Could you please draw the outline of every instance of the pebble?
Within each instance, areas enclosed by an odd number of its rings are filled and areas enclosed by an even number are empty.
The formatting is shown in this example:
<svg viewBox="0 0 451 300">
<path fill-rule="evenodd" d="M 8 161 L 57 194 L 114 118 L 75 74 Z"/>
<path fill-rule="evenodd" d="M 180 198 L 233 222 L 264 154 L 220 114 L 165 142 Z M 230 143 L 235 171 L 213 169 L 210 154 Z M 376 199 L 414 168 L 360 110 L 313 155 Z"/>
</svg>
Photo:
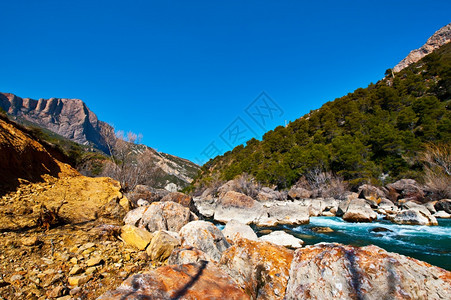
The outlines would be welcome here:
<svg viewBox="0 0 451 300">
<path fill-rule="evenodd" d="M 94 258 L 90 258 L 86 263 L 88 267 L 95 266 L 100 264 L 104 262 L 102 258 L 100 257 L 92 257 Z"/>
<path fill-rule="evenodd" d="M 22 280 L 24 277 L 22 275 L 18 274 L 14 275 L 10 278 L 10 280 L 11 282 L 18 281 Z"/>
</svg>

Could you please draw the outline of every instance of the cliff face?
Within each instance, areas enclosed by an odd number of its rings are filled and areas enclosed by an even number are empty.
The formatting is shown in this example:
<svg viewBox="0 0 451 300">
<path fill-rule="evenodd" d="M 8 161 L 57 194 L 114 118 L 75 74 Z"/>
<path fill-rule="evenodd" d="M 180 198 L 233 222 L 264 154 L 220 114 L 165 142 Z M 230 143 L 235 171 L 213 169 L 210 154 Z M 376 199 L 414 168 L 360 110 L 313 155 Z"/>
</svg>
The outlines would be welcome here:
<svg viewBox="0 0 451 300">
<path fill-rule="evenodd" d="M 8 93 L 0 93 L 0 106 L 9 114 L 23 119 L 48 129 L 60 135 L 78 143 L 85 145 L 92 145 L 101 150 L 107 152 L 105 140 L 102 133 L 113 130 L 107 123 L 98 120 L 97 116 L 88 108 L 84 102 L 78 99 L 62 99 L 56 98 L 35 100 L 28 98 L 21 98 L 15 95 Z"/>
<path fill-rule="evenodd" d="M 58 134 L 72 141 L 85 145 L 90 145 L 108 154 L 108 148 L 106 143 L 106 139 L 112 136 L 114 129 L 108 124 L 102 121 L 98 120 L 97 116 L 90 110 L 82 100 L 76 99 L 64 99 L 56 98 L 35 100 L 28 98 L 22 98 L 10 93 L 0 93 L 0 107 L 10 115 L 35 124 Z M 159 152 L 151 149 L 151 158 L 162 171 L 156 181 L 158 182 L 157 187 L 164 187 L 171 183 L 175 184 L 176 188 L 184 187 L 190 183 L 197 174 L 199 167 L 195 164 L 185 159 Z"/>
<path fill-rule="evenodd" d="M 421 48 L 411 51 L 407 57 L 405 58 L 394 67 L 393 70 L 395 73 L 400 71 L 408 66 L 413 63 L 415 63 L 425 56 L 431 53 L 435 50 L 448 43 L 451 41 L 451 23 L 443 27 L 433 34 Z"/>
</svg>

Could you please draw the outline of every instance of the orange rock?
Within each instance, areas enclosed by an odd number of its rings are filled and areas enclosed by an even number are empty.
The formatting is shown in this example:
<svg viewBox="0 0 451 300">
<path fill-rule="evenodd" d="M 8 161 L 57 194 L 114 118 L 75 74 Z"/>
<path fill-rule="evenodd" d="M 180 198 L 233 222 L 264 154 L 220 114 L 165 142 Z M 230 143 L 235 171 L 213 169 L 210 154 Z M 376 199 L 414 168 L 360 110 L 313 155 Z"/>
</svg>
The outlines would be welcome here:
<svg viewBox="0 0 451 300">
<path fill-rule="evenodd" d="M 248 295 L 253 299 L 283 299 L 285 294 L 291 262 L 293 257 L 293 252 L 284 247 L 279 246 L 266 242 L 260 242 L 243 239 L 239 239 L 234 245 L 224 252 L 220 264 L 222 269 L 229 274 Z"/>
<path fill-rule="evenodd" d="M 250 299 L 233 281 L 229 276 L 211 263 L 204 261 L 202 263 L 196 264 L 173 265 L 158 268 L 148 273 L 134 275 L 125 280 L 118 289 L 106 293 L 97 299 L 181 299 L 190 299 L 194 300 L 209 299 L 230 299 L 243 300 Z"/>
</svg>

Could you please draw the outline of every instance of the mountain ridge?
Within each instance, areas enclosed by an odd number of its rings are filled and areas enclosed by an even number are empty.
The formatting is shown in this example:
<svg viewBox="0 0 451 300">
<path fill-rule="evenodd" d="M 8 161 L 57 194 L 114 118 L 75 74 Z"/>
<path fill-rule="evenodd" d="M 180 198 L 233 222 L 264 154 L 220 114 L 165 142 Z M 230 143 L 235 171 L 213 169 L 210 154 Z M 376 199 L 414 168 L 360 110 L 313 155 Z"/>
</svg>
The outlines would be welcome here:
<svg viewBox="0 0 451 300">
<path fill-rule="evenodd" d="M 93 147 L 109 155 L 108 140 L 114 136 L 114 128 L 107 123 L 99 120 L 95 113 L 91 111 L 85 103 L 79 99 L 55 98 L 34 100 L 30 98 L 23 98 L 11 93 L 0 93 L 0 106 L 8 115 L 13 117 L 18 121 L 23 121 L 51 131 L 62 137 L 82 145 Z M 158 167 L 162 172 L 158 177 L 158 187 L 164 187 L 170 183 L 174 183 L 177 187 L 182 188 L 191 183 L 199 168 L 196 164 L 186 159 L 172 155 L 159 152 L 150 147 L 146 146 L 149 149 L 153 159 Z"/>
</svg>

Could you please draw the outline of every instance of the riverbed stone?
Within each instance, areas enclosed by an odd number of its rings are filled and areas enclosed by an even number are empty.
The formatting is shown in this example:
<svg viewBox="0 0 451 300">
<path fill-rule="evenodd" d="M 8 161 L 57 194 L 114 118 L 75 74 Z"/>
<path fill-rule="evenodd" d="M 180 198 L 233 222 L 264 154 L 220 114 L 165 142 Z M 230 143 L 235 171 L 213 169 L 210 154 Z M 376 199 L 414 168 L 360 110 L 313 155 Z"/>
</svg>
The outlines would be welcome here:
<svg viewBox="0 0 451 300">
<path fill-rule="evenodd" d="M 270 242 L 276 245 L 288 247 L 293 248 L 301 248 L 304 243 L 301 239 L 294 237 L 294 236 L 283 231 L 274 231 L 266 235 L 260 237 L 259 240 L 264 241 Z"/>
<path fill-rule="evenodd" d="M 346 221 L 351 222 L 371 222 L 377 218 L 377 214 L 373 211 L 369 204 L 363 199 L 356 199 L 350 201 L 344 214 L 342 218 Z"/>
<path fill-rule="evenodd" d="M 226 225 L 222 231 L 223 235 L 229 240 L 234 241 L 241 238 L 245 238 L 251 240 L 257 240 L 258 238 L 256 234 L 252 228 L 248 225 L 242 223 L 236 220 L 230 220 Z"/>
<path fill-rule="evenodd" d="M 212 259 L 214 261 L 219 261 L 221 257 L 223 251 L 225 251 L 230 245 L 222 233 L 215 225 L 210 222 L 204 221 L 194 221 L 187 224 L 181 229 L 179 233 L 182 239 L 182 246 L 189 247 L 189 246 L 197 248 L 208 254 Z"/>
</svg>

